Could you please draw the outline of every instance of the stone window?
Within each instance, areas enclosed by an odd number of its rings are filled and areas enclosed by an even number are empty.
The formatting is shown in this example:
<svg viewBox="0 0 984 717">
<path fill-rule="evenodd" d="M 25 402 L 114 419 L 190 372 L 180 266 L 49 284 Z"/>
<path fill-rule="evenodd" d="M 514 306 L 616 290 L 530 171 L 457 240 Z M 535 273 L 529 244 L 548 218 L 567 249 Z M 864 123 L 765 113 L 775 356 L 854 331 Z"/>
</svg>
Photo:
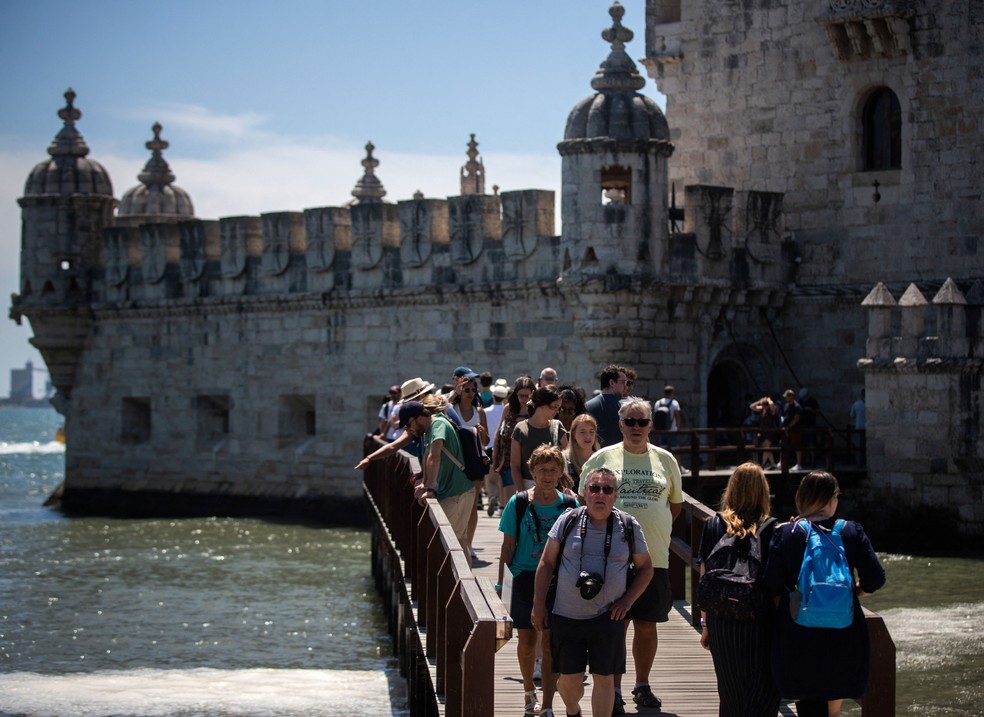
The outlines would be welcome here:
<svg viewBox="0 0 984 717">
<path fill-rule="evenodd" d="M 196 439 L 199 449 L 214 449 L 229 434 L 230 397 L 226 395 L 202 395 L 196 397 L 196 407 L 197 430 Z"/>
<path fill-rule="evenodd" d="M 605 167 L 601 170 L 602 204 L 616 203 L 621 204 L 631 204 L 631 168 L 616 166 Z"/>
<path fill-rule="evenodd" d="M 122 399 L 122 418 L 121 441 L 126 444 L 142 444 L 150 441 L 151 433 L 151 399 L 147 397 L 127 397 Z"/>
<path fill-rule="evenodd" d="M 868 171 L 901 169 L 901 110 L 899 100 L 893 91 L 885 86 L 875 90 L 869 95 L 862 108 L 862 152 L 863 170 Z"/>
<path fill-rule="evenodd" d="M 312 437 L 316 434 L 316 421 L 315 400 L 313 395 L 283 395 L 280 400 L 280 407 L 278 429 L 280 446 L 285 446 Z"/>
</svg>

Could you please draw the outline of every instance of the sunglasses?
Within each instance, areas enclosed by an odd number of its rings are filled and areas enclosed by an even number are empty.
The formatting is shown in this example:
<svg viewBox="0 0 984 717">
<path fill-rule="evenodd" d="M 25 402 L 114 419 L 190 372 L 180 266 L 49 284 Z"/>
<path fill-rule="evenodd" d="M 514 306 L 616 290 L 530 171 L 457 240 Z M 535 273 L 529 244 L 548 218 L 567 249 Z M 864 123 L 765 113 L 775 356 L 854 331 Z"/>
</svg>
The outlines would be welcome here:
<svg viewBox="0 0 984 717">
<path fill-rule="evenodd" d="M 623 424 L 629 427 L 641 426 L 644 427 L 649 425 L 652 419 L 646 418 L 624 418 L 622 420 Z"/>
<path fill-rule="evenodd" d="M 587 486 L 589 491 L 592 493 L 597 493 L 602 492 L 606 495 L 610 495 L 614 493 L 615 487 L 607 485 L 603 486 L 596 484 L 591 484 Z"/>
<path fill-rule="evenodd" d="M 472 387 L 473 388 L 464 388 L 463 387 L 462 392 L 467 393 L 474 393 L 478 390 L 477 389 Z"/>
</svg>

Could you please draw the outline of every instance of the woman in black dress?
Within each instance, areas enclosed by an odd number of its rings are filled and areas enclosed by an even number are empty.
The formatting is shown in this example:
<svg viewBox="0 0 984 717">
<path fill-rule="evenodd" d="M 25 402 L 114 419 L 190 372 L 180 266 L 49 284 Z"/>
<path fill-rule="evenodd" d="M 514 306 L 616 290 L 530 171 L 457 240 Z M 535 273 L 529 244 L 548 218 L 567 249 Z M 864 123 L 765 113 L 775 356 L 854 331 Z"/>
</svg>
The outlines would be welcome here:
<svg viewBox="0 0 984 717">
<path fill-rule="evenodd" d="M 766 614 L 758 620 L 742 621 L 731 619 L 708 612 L 702 613 L 701 646 L 711 651 L 718 687 L 720 717 L 774 717 L 778 713 L 780 697 L 774 685 L 769 664 L 773 616 L 772 604 L 767 601 Z M 730 477 L 722 499 L 721 511 L 705 523 L 698 556 L 703 576 L 708 557 L 721 538 L 727 534 L 733 535 L 746 546 L 750 540 L 758 540 L 762 551 L 760 569 L 764 570 L 775 522 L 770 516 L 769 486 L 763 470 L 759 465 L 749 462 L 737 467 Z"/>
<path fill-rule="evenodd" d="M 790 611 L 790 594 L 796 586 L 807 542 L 807 532 L 804 521 L 810 521 L 813 530 L 829 533 L 834 529 L 840 491 L 835 476 L 822 471 L 814 471 L 805 476 L 798 489 L 795 498 L 799 519 L 776 528 L 764 576 L 766 590 L 778 600 L 778 607 L 772 649 L 772 670 L 779 691 L 784 697 L 796 700 L 799 717 L 840 717 L 843 699 L 859 699 L 867 688 L 870 656 L 869 636 L 859 598 L 880 588 L 885 582 L 885 573 L 861 525 L 853 521 L 845 521 L 840 531 L 848 564 L 855 579 L 852 623 L 844 628 L 804 627 L 795 622 Z"/>
</svg>

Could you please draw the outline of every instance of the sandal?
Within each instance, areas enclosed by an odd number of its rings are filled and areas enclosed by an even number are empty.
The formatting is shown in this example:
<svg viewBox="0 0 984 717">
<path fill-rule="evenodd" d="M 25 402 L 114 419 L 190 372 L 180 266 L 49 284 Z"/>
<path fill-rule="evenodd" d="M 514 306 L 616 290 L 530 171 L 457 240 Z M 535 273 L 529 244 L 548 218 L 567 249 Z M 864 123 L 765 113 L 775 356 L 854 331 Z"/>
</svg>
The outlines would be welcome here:
<svg viewBox="0 0 984 717">
<path fill-rule="evenodd" d="M 554 713 L 552 707 L 543 707 L 540 713 L 540 717 L 554 717 Z"/>
<path fill-rule="evenodd" d="M 660 699 L 654 695 L 649 685 L 642 685 L 632 690 L 634 703 L 640 707 L 657 709 L 661 709 L 662 703 Z"/>
<path fill-rule="evenodd" d="M 526 700 L 525 708 L 524 717 L 538 717 L 541 713 L 541 705 L 537 699 L 536 691 L 534 688 L 533 690 L 525 691 L 524 696 Z"/>
</svg>

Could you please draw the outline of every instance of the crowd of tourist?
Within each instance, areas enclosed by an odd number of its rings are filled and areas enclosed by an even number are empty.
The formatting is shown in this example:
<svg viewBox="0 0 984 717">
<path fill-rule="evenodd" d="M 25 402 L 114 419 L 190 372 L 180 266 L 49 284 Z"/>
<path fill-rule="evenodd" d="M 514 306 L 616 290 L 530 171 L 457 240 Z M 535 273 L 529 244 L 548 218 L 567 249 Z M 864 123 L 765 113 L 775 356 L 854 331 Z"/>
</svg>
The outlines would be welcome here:
<svg viewBox="0 0 984 717">
<path fill-rule="evenodd" d="M 592 712 L 596 715 L 625 714 L 621 679 L 626 670 L 626 629 L 631 620 L 635 680 L 630 697 L 640 709 L 660 710 L 661 703 L 649 681 L 658 646 L 657 625 L 667 621 L 673 603 L 668 571 L 671 528 L 682 508 L 682 470 L 673 453 L 650 442 L 651 437 L 669 448 L 685 417 L 671 385 L 655 403 L 631 394 L 637 374 L 630 368 L 612 364 L 601 370 L 599 386 L 590 399 L 580 387 L 560 384 L 557 369 L 544 367 L 537 380 L 525 375 L 511 382 L 460 365 L 441 389 L 417 376 L 392 387 L 379 413 L 378 435 L 389 441 L 358 463 L 357 469 L 404 448 L 420 462 L 414 496 L 421 503 L 436 497 L 470 561 L 477 559 L 472 546 L 479 510 L 498 517 L 501 540 L 496 591 L 509 590 L 508 605 L 518 637 L 517 654 L 527 717 L 554 717 L 554 695 L 559 695 L 567 715 L 579 715 L 586 671 L 592 675 Z M 769 515 L 768 485 L 761 465 L 746 463 L 731 475 L 718 516 L 707 523 L 699 554 L 702 569 L 718 542 L 729 536 L 739 546 L 758 540 L 762 571 L 757 587 L 769 608 L 749 622 L 703 610 L 701 644 L 712 652 L 723 715 L 776 715 L 781 694 L 799 700 L 800 714 L 839 714 L 840 700 L 862 691 L 868 675 L 857 658 L 832 665 L 814 663 L 805 676 L 796 657 L 798 640 L 812 643 L 818 656 L 829 641 L 836 654 L 867 655 L 867 635 L 859 605 L 851 626 L 833 637 L 783 618 L 808 541 L 795 528 L 826 534 L 834 529 L 838 490 L 834 477 L 817 471 L 805 477 L 797 494 L 798 519 L 778 527 Z M 762 448 L 778 446 L 780 430 L 795 436 L 819 408 L 806 389 L 783 392 L 781 406 L 769 396 L 748 404 Z M 851 522 L 843 532 L 851 568 L 861 573 L 856 596 L 878 589 L 885 578 L 860 525 Z M 487 464 L 480 471 L 468 464 L 467 445 L 475 441 Z M 799 470 L 804 446 L 790 438 Z M 777 465 L 772 451 L 761 453 L 766 467 Z"/>
</svg>

